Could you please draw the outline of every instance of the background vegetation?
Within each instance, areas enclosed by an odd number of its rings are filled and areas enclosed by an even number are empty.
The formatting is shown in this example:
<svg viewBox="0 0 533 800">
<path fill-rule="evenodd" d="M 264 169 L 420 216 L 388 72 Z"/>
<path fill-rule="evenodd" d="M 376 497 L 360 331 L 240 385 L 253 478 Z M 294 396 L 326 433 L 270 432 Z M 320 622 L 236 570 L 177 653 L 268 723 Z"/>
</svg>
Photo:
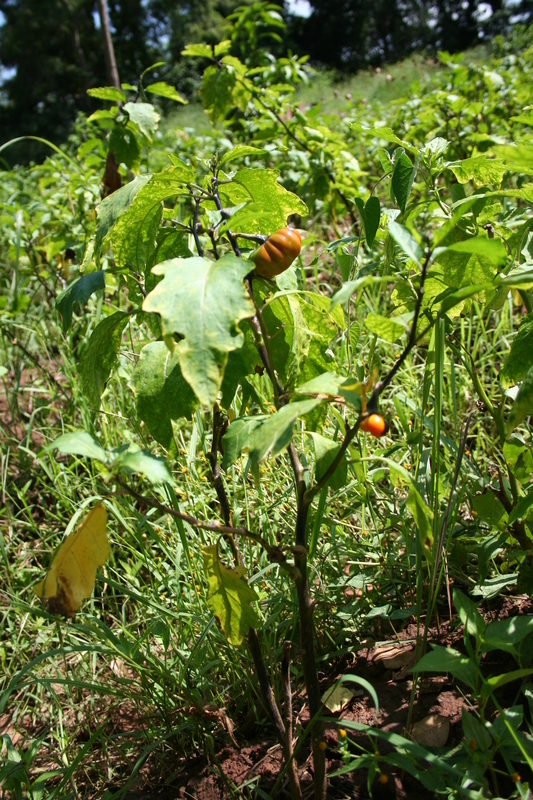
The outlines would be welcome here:
<svg viewBox="0 0 533 800">
<path fill-rule="evenodd" d="M 269 547 L 245 535 L 239 541 L 253 599 L 263 659 L 279 705 L 287 687 L 286 641 L 294 643 L 289 673 L 294 691 L 296 756 L 304 789 L 310 737 L 327 758 L 331 796 L 350 797 L 391 790 L 395 780 L 411 775 L 410 791 L 446 797 L 528 797 L 533 755 L 530 722 L 532 637 L 531 596 L 532 429 L 532 263 L 531 32 L 522 28 L 492 41 L 481 60 L 443 53 L 435 60 L 410 62 L 335 89 L 326 83 L 323 105 L 304 58 L 271 54 L 254 33 L 284 34 L 272 7 L 260 6 L 239 16 L 223 42 L 189 43 L 184 70 L 200 75 L 205 121 L 184 107 L 161 123 L 150 88 L 161 76 L 132 70 L 129 86 L 92 92 L 97 110 L 78 120 L 66 145 L 37 165 L 4 170 L 0 186 L 2 500 L 6 513 L 1 532 L 1 791 L 7 797 L 125 797 L 136 788 L 179 792 L 193 767 L 209 765 L 227 796 L 281 797 L 287 789 L 283 775 L 229 778 L 221 767 L 221 746 L 273 740 L 251 648 L 230 642 L 214 617 L 205 570 L 205 550 L 218 540 L 209 524 L 225 522 L 220 484 L 231 500 L 231 525 L 260 535 Z M 143 371 L 152 347 L 166 355 L 159 318 L 143 301 L 155 287 L 152 265 L 202 250 L 210 264 L 234 250 L 209 190 L 218 168 L 224 168 L 219 194 L 245 256 L 257 235 L 270 232 L 280 195 L 304 237 L 302 257 L 275 285 L 253 281 L 265 313 L 266 339 L 290 403 L 280 407 L 273 373 L 258 361 L 248 327 L 243 356 L 232 363 L 213 413 L 183 381 L 172 387 L 160 365 Z M 97 500 L 107 509 L 112 550 L 90 599 L 67 624 L 32 595 L 59 545 Z M 385 702 L 353 666 L 361 649 L 373 649 L 386 638 L 408 643 L 419 659 L 400 724 L 375 723 L 372 701 Z M 292 565 L 308 577 L 320 691 L 333 687 L 343 671 L 364 686 L 369 699 L 357 712 L 309 725 L 309 680 L 303 669 L 301 603 Z M 412 723 L 422 717 L 421 674 L 447 672 L 459 710 L 447 745 L 412 740 Z M 285 444 L 293 439 L 306 487 L 319 486 L 309 516 L 305 553 L 294 548 L 293 531 L 301 505 Z M 363 382 L 389 380 L 367 388 L 391 423 L 391 434 L 377 441 L 361 433 Z M 270 426 L 270 457 L 252 437 L 241 448 L 231 434 L 249 420 Z M 283 408 L 314 401 L 289 428 L 277 428 Z M 241 186 L 258 169 L 262 184 L 243 200 Z M 174 183 L 161 196 L 149 194 L 166 179 Z M 413 69 L 421 76 L 415 84 L 401 77 Z M 243 259 L 233 259 L 226 269 L 240 272 Z M 326 475 L 332 456 L 339 469 Z"/>
</svg>

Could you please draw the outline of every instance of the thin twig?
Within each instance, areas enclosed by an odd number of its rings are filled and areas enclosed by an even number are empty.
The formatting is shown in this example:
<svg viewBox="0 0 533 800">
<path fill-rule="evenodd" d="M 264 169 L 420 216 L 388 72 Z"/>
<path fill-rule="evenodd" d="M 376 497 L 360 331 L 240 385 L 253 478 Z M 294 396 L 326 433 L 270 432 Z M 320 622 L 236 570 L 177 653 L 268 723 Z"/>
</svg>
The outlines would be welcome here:
<svg viewBox="0 0 533 800">
<path fill-rule="evenodd" d="M 200 200 L 199 198 L 194 196 L 195 207 L 193 217 L 192 232 L 195 242 L 198 254 L 201 257 L 203 257 L 203 251 L 200 242 L 197 229 L 197 223 L 199 210 Z M 192 189 L 191 194 L 192 196 Z"/>
</svg>

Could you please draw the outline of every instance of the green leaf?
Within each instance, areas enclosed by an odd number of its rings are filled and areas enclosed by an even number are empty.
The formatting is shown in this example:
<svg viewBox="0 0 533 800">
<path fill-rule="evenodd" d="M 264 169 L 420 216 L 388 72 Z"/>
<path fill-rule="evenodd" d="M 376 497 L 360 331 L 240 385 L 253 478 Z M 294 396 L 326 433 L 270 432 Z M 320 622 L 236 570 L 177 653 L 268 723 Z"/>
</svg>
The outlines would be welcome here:
<svg viewBox="0 0 533 800">
<path fill-rule="evenodd" d="M 309 394 L 324 394 L 332 396 L 338 395 L 341 386 L 346 380 L 345 376 L 340 376 L 332 372 L 323 373 L 299 386 L 295 388 L 295 393 L 304 395 Z"/>
<path fill-rule="evenodd" d="M 322 399 L 314 398 L 307 400 L 293 402 L 283 407 L 276 413 L 271 415 L 253 430 L 249 439 L 249 447 L 251 464 L 255 475 L 258 476 L 258 464 L 267 457 L 273 458 L 291 443 L 294 424 L 298 417 L 308 414 L 317 406 L 324 402 Z"/>
<path fill-rule="evenodd" d="M 71 326 L 73 305 L 77 302 L 83 305 L 94 292 L 105 289 L 105 277 L 103 271 L 96 271 L 84 275 L 71 285 L 57 297 L 55 306 L 61 317 L 63 332 L 66 333 Z"/>
<path fill-rule="evenodd" d="M 492 527 L 497 527 L 500 523 L 505 524 L 507 520 L 507 513 L 501 502 L 490 489 L 481 494 L 474 496 L 472 500 L 472 506 L 479 518 L 486 522 Z"/>
<path fill-rule="evenodd" d="M 190 419 L 198 404 L 197 400 L 188 383 L 183 378 L 176 353 L 171 354 L 164 342 L 153 342 L 143 348 L 131 379 L 136 398 L 138 416 L 145 422 L 152 436 L 167 449 L 170 447 L 173 437 L 171 421 L 183 417 Z"/>
<path fill-rule="evenodd" d="M 129 170 L 138 171 L 140 164 L 141 150 L 141 146 L 135 132 L 128 128 L 120 125 L 114 127 L 109 136 L 108 143 L 108 150 L 114 153 L 117 164 L 124 163 Z"/>
<path fill-rule="evenodd" d="M 220 118 L 224 116 L 231 107 L 239 107 L 238 99 L 236 93 L 237 78 L 235 73 L 227 69 L 216 66 L 209 66 L 204 71 L 202 85 L 202 99 L 204 107 L 212 123 L 214 123 Z"/>
<path fill-rule="evenodd" d="M 161 202 L 149 204 L 144 202 L 144 198 L 138 202 L 139 195 L 127 210 L 117 222 L 112 233 L 112 244 L 116 267 L 130 269 L 138 273 L 143 274 L 155 250 L 157 236 L 163 212 L 163 206 Z"/>
<path fill-rule="evenodd" d="M 181 96 L 177 91 L 176 88 L 164 82 L 157 82 L 150 85 L 145 88 L 146 92 L 172 100 L 182 104 L 188 104 L 188 101 Z"/>
<path fill-rule="evenodd" d="M 480 235 L 456 242 L 448 246 L 448 250 L 479 255 L 487 259 L 490 263 L 499 264 L 505 262 L 509 255 L 507 250 L 502 240 L 498 237 L 490 239 L 487 235 Z"/>
<path fill-rule="evenodd" d="M 153 456 L 148 452 L 137 449 L 130 445 L 128 450 L 121 452 L 113 461 L 113 470 L 123 470 L 129 474 L 134 473 L 141 473 L 154 485 L 162 484 L 166 482 L 173 483 L 173 479 L 164 460 Z"/>
<path fill-rule="evenodd" d="M 531 449 L 521 440 L 511 437 L 503 446 L 503 454 L 506 461 L 518 481 L 522 483 L 529 483 L 533 470 L 533 455 Z"/>
<path fill-rule="evenodd" d="M 355 202 L 358 208 L 363 224 L 366 239 L 368 246 L 372 246 L 379 226 L 380 220 L 381 210 L 379 198 L 375 196 L 370 196 L 365 205 L 360 197 L 355 197 Z"/>
<path fill-rule="evenodd" d="M 476 682 L 476 678 L 474 668 L 468 657 L 462 655 L 457 651 L 450 647 L 433 646 L 433 650 L 422 657 L 412 670 L 414 673 L 425 672 L 450 673 L 458 680 L 464 683 L 471 688 L 475 688 Z"/>
<path fill-rule="evenodd" d="M 125 93 L 115 87 L 100 87 L 98 88 L 91 88 L 87 90 L 87 94 L 97 99 L 115 102 L 121 102 L 125 101 L 126 97 Z"/>
<path fill-rule="evenodd" d="M 328 469 L 340 449 L 340 443 L 332 441 L 315 432 L 311 432 L 315 451 L 316 461 L 315 477 L 318 482 Z M 327 485 L 332 487 L 336 492 L 345 486 L 347 478 L 347 466 L 346 455 L 345 453 L 338 467 L 329 480 Z"/>
<path fill-rule="evenodd" d="M 268 419 L 268 415 L 256 415 L 248 417 L 241 417 L 231 422 L 226 432 L 222 438 L 222 445 L 224 452 L 222 463 L 223 470 L 227 470 L 231 464 L 235 463 L 242 453 L 249 451 L 250 441 L 251 435 L 255 429 Z"/>
<path fill-rule="evenodd" d="M 410 483 L 408 497 L 406 501 L 406 505 L 413 517 L 415 521 L 421 545 L 428 559 L 432 556 L 433 538 L 433 532 L 431 524 L 433 520 L 433 512 L 427 505 L 418 491 L 412 483 Z"/>
<path fill-rule="evenodd" d="M 379 198 L 376 196 L 371 196 L 367 201 L 365 207 L 365 230 L 366 240 L 369 247 L 373 245 L 374 240 L 379 227 L 381 215 L 381 208 Z"/>
<path fill-rule="evenodd" d="M 130 119 L 139 129 L 144 136 L 150 141 L 152 141 L 152 136 L 158 125 L 160 119 L 160 115 L 151 103 L 138 103 L 128 102 L 123 106 L 123 110 L 128 114 Z"/>
<path fill-rule="evenodd" d="M 213 58 L 213 51 L 210 45 L 205 44 L 201 43 L 195 44 L 188 44 L 185 49 L 181 51 L 181 55 L 188 57 L 195 57 L 211 59 Z"/>
<path fill-rule="evenodd" d="M 390 283 L 391 279 L 389 275 L 385 276 L 373 276 L 369 275 L 344 283 L 340 289 L 332 296 L 330 303 L 330 309 L 338 305 L 344 305 L 350 298 L 353 293 L 358 290 L 366 287 L 383 283 Z"/>
<path fill-rule="evenodd" d="M 420 266 L 420 262 L 422 257 L 422 250 L 415 238 L 407 229 L 393 220 L 389 221 L 388 229 L 389 233 L 404 252 Z"/>
<path fill-rule="evenodd" d="M 396 161 L 392 177 L 392 189 L 395 197 L 402 212 L 405 212 L 415 175 L 415 170 L 411 161 L 404 152 Z"/>
<path fill-rule="evenodd" d="M 466 744 L 470 749 L 483 752 L 488 750 L 492 744 L 492 738 L 489 731 L 480 721 L 473 712 L 468 712 L 463 706 L 462 713 L 462 726 Z"/>
<path fill-rule="evenodd" d="M 94 410 L 98 410 L 100 406 L 100 399 L 118 354 L 122 341 L 123 331 L 131 315 L 127 312 L 116 312 L 100 322 L 91 334 L 87 347 L 80 360 L 78 368 L 83 393 Z"/>
<path fill-rule="evenodd" d="M 407 332 L 406 326 L 397 322 L 392 318 L 375 314 L 371 312 L 365 318 L 364 325 L 367 330 L 375 334 L 385 341 L 392 343 L 396 342 L 401 336 Z"/>
<path fill-rule="evenodd" d="M 511 412 L 505 426 L 505 432 L 507 436 L 519 425 L 524 421 L 526 417 L 533 415 L 533 367 L 531 367 L 521 384 L 514 402 L 511 408 Z"/>
<path fill-rule="evenodd" d="M 103 463 L 108 462 L 108 456 L 106 452 L 96 440 L 88 433 L 84 431 L 76 431 L 76 432 L 65 434 L 59 437 L 46 447 L 47 451 L 56 449 L 65 454 L 73 454 L 95 459 Z"/>
<path fill-rule="evenodd" d="M 255 611 L 250 604 L 258 600 L 256 593 L 247 583 L 245 568 L 241 566 L 231 569 L 222 564 L 219 559 L 216 544 L 208 547 L 202 547 L 201 551 L 204 557 L 204 568 L 208 584 L 208 590 L 207 603 L 217 620 L 229 643 L 235 646 L 239 646 L 250 629 L 259 627 L 259 619 Z"/>
<path fill-rule="evenodd" d="M 266 151 L 266 150 L 248 145 L 237 145 L 225 153 L 219 160 L 218 165 L 220 167 L 232 161 L 243 158 L 249 155 L 256 156 L 263 155 Z"/>
<path fill-rule="evenodd" d="M 136 178 L 132 181 L 111 194 L 100 203 L 96 210 L 97 218 L 94 246 L 94 256 L 98 262 L 104 240 L 122 214 L 124 213 L 142 187 L 146 185 L 151 178 L 151 175 L 143 175 Z"/>
<path fill-rule="evenodd" d="M 508 521 L 510 525 L 518 519 L 525 519 L 528 515 L 529 510 L 533 505 L 533 486 L 527 495 L 521 498 L 511 512 Z"/>
<path fill-rule="evenodd" d="M 530 175 L 533 168 L 533 145 L 521 142 L 517 144 L 497 145 L 492 148 L 496 155 L 501 157 L 508 168 L 512 169 L 518 172 L 525 172 Z"/>
<path fill-rule="evenodd" d="M 466 632 L 475 638 L 477 645 L 481 642 L 485 629 L 485 623 L 478 610 L 474 602 L 464 594 L 458 590 L 453 590 L 453 601 Z"/>
<path fill-rule="evenodd" d="M 478 185 L 493 184 L 499 186 L 503 176 L 507 168 L 505 164 L 497 159 L 491 159 L 486 155 L 481 155 L 446 164 L 453 173 L 460 184 L 464 184 L 471 181 Z"/>
<path fill-rule="evenodd" d="M 533 669 L 518 669 L 512 671 L 506 672 L 497 676 L 494 676 L 487 679 L 481 691 L 482 696 L 486 699 L 501 687 L 509 683 L 520 680 L 533 674 Z"/>
<path fill-rule="evenodd" d="M 414 155 L 416 155 L 418 151 L 416 147 L 411 143 L 401 139 L 388 127 L 381 127 L 369 129 L 364 127 L 357 123 L 355 123 L 351 126 L 357 131 L 358 131 L 366 137 L 373 136 L 397 145 L 403 148 Z"/>
<path fill-rule="evenodd" d="M 139 191 L 129 206 L 117 221 L 114 227 L 111 238 L 115 262 L 120 268 L 127 267 L 143 274 L 155 250 L 156 240 L 163 211 L 162 202 L 184 191 L 184 185 L 191 177 L 191 169 L 184 164 L 171 167 L 156 175 Z"/>
<path fill-rule="evenodd" d="M 512 343 L 510 352 L 500 372 L 500 382 L 503 388 L 508 388 L 516 383 L 525 379 L 529 371 L 533 366 L 533 312 L 523 318 L 518 332 Z"/>
<path fill-rule="evenodd" d="M 329 370 L 331 363 L 328 351 L 331 341 L 340 329 L 344 329 L 344 317 L 341 306 L 331 309 L 329 301 L 326 297 L 307 292 L 294 292 L 286 294 L 279 292 L 264 309 L 263 317 L 271 339 L 272 356 L 281 380 L 291 387 Z"/>
<path fill-rule="evenodd" d="M 498 649 L 506 650 L 507 646 L 512 646 L 517 645 L 533 632 L 533 616 L 513 616 L 506 619 L 489 623 L 486 627 L 483 638 L 483 651 Z"/>
<path fill-rule="evenodd" d="M 247 206 L 234 214 L 231 219 L 222 225 L 221 229 L 231 228 L 231 230 L 246 233 L 261 233 L 268 234 L 286 226 L 288 216 L 294 214 L 304 216 L 308 215 L 308 208 L 298 196 L 284 188 L 278 181 L 279 172 L 275 170 L 242 168 L 236 174 L 233 182 L 244 190 L 244 199 L 249 198 L 250 202 L 256 204 L 252 213 Z"/>
<path fill-rule="evenodd" d="M 166 261 L 156 266 L 152 271 L 155 275 L 164 275 L 163 279 L 146 298 L 143 304 L 143 310 L 160 314 L 163 332 L 167 342 L 171 342 L 173 334 L 179 334 L 184 337 L 177 346 L 177 354 L 182 373 L 202 404 L 211 406 L 215 401 L 223 379 L 228 352 L 243 347 L 244 336 L 237 326 L 240 321 L 253 316 L 254 307 L 245 290 L 243 279 L 253 265 L 249 262 L 231 255 L 227 255 L 215 262 L 197 257 L 186 259 L 179 258 Z"/>
</svg>

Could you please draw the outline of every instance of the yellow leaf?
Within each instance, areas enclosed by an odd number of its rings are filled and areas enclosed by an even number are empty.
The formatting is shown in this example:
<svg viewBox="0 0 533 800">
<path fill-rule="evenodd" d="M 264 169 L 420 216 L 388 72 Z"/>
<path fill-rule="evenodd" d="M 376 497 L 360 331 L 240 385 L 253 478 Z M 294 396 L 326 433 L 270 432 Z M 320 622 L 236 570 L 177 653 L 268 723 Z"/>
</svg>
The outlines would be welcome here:
<svg viewBox="0 0 533 800">
<path fill-rule="evenodd" d="M 62 544 L 56 554 L 46 578 L 34 587 L 34 593 L 39 597 L 46 600 L 51 613 L 62 614 L 67 618 L 74 617 L 83 600 L 90 597 L 94 589 L 97 566 L 103 565 L 108 558 L 110 550 L 106 532 L 107 515 L 103 506 L 99 503 L 83 520 L 79 526 Z"/>
</svg>

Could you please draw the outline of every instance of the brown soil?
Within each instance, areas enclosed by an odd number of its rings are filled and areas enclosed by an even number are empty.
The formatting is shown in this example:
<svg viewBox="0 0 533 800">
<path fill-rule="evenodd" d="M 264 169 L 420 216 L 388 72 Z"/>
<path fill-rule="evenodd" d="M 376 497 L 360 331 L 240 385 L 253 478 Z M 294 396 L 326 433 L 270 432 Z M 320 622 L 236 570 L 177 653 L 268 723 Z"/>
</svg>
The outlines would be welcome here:
<svg viewBox="0 0 533 800">
<path fill-rule="evenodd" d="M 160 763 L 157 777 L 148 764 L 142 781 L 126 795 L 125 800 L 191 798 L 198 800 L 221 800 L 232 797 L 257 797 L 251 788 L 242 785 L 255 778 L 254 783 L 269 795 L 281 769 L 281 749 L 272 736 L 258 735 L 246 738 L 241 735 L 246 726 L 236 727 L 237 746 L 228 742 L 216 749 L 214 757 L 199 753 L 181 763 L 169 780 L 161 780 Z M 354 697 L 340 713 L 330 715 L 325 734 L 328 774 L 344 766 L 339 753 L 337 730 L 349 719 L 388 731 L 405 735 L 412 683 L 408 665 L 398 670 L 387 668 L 383 661 L 383 642 L 364 650 L 336 665 L 334 672 L 321 676 L 324 692 L 343 674 L 353 674 L 368 680 L 377 692 L 380 708 L 378 719 L 370 696 L 353 684 Z M 436 675 L 423 678 L 414 708 L 413 723 L 431 714 L 438 714 L 448 719 L 450 726 L 446 747 L 456 746 L 462 740 L 461 713 L 467 702 L 451 677 Z M 415 796 L 419 800 L 433 800 L 434 795 L 409 776 L 384 765 L 381 781 L 375 781 L 372 790 L 375 800 L 404 800 Z M 364 800 L 369 797 L 366 770 L 329 779 L 328 800 Z M 487 616 L 486 620 L 533 613 L 533 603 L 526 598 L 500 598 L 497 609 Z M 462 633 L 455 624 L 443 623 L 438 630 L 430 630 L 429 640 L 462 650 Z M 309 753 L 302 748 L 298 758 L 300 778 L 305 797 L 312 797 L 313 788 L 312 765 Z M 509 668 L 509 657 L 506 653 L 493 652 L 483 664 L 487 675 L 506 672 Z M 309 718 L 304 692 L 294 692 L 295 725 L 304 728 Z M 416 625 L 410 624 L 391 643 L 405 652 L 416 639 Z M 505 707 L 516 703 L 520 684 L 515 682 L 505 687 L 498 696 L 499 702 Z M 283 799 L 291 797 L 286 780 L 270 797 Z M 367 747 L 370 743 L 364 734 L 351 733 L 350 737 Z M 501 796 L 507 796 L 514 788 L 509 781 L 509 787 L 500 785 Z M 382 753 L 388 752 L 386 743 L 381 742 L 379 746 Z"/>
</svg>

